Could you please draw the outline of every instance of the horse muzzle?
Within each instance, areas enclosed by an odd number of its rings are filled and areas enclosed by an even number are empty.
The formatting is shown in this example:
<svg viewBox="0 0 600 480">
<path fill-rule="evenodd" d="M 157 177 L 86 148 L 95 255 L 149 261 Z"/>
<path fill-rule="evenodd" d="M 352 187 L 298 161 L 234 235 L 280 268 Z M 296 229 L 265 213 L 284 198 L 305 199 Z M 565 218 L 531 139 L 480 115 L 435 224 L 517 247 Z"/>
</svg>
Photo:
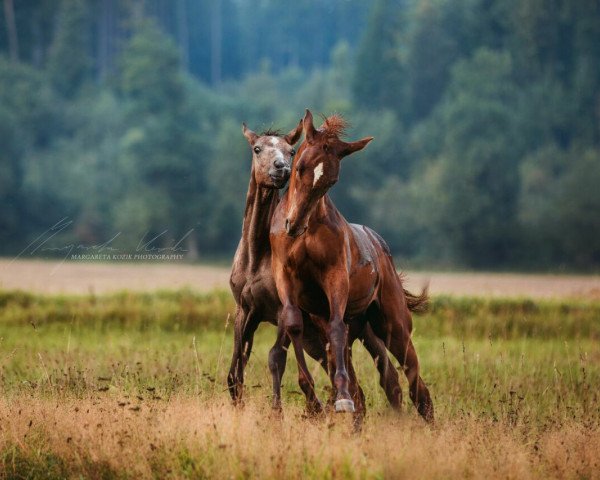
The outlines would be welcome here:
<svg viewBox="0 0 600 480">
<path fill-rule="evenodd" d="M 280 169 L 271 169 L 269 172 L 269 176 L 271 180 L 276 188 L 283 188 L 289 179 L 290 173 L 290 169 L 286 168 Z"/>
</svg>

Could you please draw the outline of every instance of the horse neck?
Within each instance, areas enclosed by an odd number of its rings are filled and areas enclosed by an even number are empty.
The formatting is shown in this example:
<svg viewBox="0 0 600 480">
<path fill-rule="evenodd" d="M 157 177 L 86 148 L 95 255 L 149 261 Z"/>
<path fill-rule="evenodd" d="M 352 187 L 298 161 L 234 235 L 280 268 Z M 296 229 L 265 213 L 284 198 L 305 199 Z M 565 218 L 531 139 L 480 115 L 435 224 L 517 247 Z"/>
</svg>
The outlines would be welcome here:
<svg viewBox="0 0 600 480">
<path fill-rule="evenodd" d="M 309 220 L 309 224 L 314 216 L 315 221 L 320 218 L 327 217 L 335 216 L 346 222 L 343 216 L 336 207 L 328 193 L 324 195 L 319 199 L 317 205 L 315 209 L 315 213 Z"/>
<path fill-rule="evenodd" d="M 248 190 L 242 232 L 242 252 L 241 259 L 253 272 L 257 269 L 262 259 L 266 255 L 270 253 L 269 235 L 271 219 L 279 199 L 277 190 L 272 188 L 266 188 L 258 185 L 255 179 L 253 167 Z"/>
</svg>

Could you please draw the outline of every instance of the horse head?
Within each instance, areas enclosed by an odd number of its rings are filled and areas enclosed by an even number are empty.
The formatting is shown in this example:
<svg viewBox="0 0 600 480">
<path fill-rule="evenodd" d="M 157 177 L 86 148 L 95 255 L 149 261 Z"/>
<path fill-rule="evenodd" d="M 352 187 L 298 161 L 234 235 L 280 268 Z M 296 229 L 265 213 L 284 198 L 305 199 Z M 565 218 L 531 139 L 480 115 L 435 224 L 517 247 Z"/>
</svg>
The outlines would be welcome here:
<svg viewBox="0 0 600 480">
<path fill-rule="evenodd" d="M 301 120 L 296 127 L 287 134 L 283 135 L 276 131 L 269 130 L 259 135 L 247 128 L 246 123 L 243 124 L 242 131 L 251 147 L 253 155 L 253 173 L 256 183 L 260 186 L 268 188 L 280 188 L 284 187 L 288 180 L 290 175 L 292 160 L 296 152 L 293 147 L 299 139 L 303 130 L 303 124 Z"/>
<path fill-rule="evenodd" d="M 346 142 L 340 138 L 344 133 L 348 123 L 339 115 L 328 116 L 318 130 L 314 127 L 312 113 L 307 109 L 302 122 L 306 140 L 300 146 L 291 176 L 288 194 L 288 204 L 289 208 L 285 226 L 288 235 L 295 237 L 300 235 L 306 231 L 310 216 L 317 203 L 338 180 L 341 161 L 344 157 L 363 149 L 374 137 L 369 137 L 353 142 Z"/>
</svg>

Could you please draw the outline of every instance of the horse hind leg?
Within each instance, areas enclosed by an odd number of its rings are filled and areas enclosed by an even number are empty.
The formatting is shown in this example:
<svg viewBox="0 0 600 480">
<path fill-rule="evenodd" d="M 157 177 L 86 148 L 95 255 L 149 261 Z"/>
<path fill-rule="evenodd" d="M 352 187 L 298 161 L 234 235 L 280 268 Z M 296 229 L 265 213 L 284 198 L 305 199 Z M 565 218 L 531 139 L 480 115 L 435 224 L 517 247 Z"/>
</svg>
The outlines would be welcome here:
<svg viewBox="0 0 600 480">
<path fill-rule="evenodd" d="M 406 344 L 404 360 L 403 364 L 409 385 L 409 395 L 419 414 L 428 422 L 433 422 L 434 418 L 434 412 L 433 405 L 428 388 L 420 375 L 418 358 L 412 340 L 409 338 Z"/>
<path fill-rule="evenodd" d="M 402 404 L 402 391 L 400 386 L 398 373 L 388 356 L 387 350 L 384 341 L 376 336 L 370 324 L 367 324 L 362 333 L 362 343 L 373 359 L 380 376 L 380 385 L 384 391 L 390 404 L 393 409 L 399 411 Z M 368 313 L 370 317 L 378 316 L 381 314 L 377 311 Z"/>
<path fill-rule="evenodd" d="M 409 395 L 419 414 L 428 422 L 434 422 L 434 408 L 428 388 L 421 377 L 418 357 L 411 338 L 411 320 L 410 313 L 398 300 L 394 295 L 390 302 L 380 302 L 383 316 L 384 328 L 388 336 L 387 347 L 402 366 L 409 384 Z"/>
<path fill-rule="evenodd" d="M 269 367 L 273 381 L 273 410 L 282 411 L 281 396 L 281 385 L 287 362 L 287 354 L 291 341 L 284 328 L 278 326 L 277 340 L 269 352 Z M 325 338 L 320 336 L 318 330 L 311 326 L 309 315 L 303 315 L 304 319 L 304 332 L 303 330 L 304 349 L 309 356 L 319 363 L 326 373 L 328 373 L 327 355 L 325 343 Z M 307 410 L 311 410 L 312 395 L 307 397 Z M 302 376 L 299 376 L 299 384 L 302 380 Z M 333 404 L 333 396 L 330 403 Z"/>
<path fill-rule="evenodd" d="M 409 395 L 419 414 L 428 422 L 433 422 L 434 418 L 434 410 L 433 405 L 428 388 L 420 375 L 420 370 L 418 357 L 410 335 L 403 332 L 401 335 L 395 335 L 393 330 L 392 332 L 389 345 L 389 349 L 402 366 L 409 384 Z"/>
<path fill-rule="evenodd" d="M 333 372 L 335 372 L 335 367 L 331 368 L 329 350 L 327 344 L 327 339 L 324 333 L 316 325 L 324 320 L 319 317 L 307 314 L 303 312 L 304 325 L 303 336 L 303 345 L 304 349 L 309 356 L 319 363 L 327 375 L 332 379 L 331 384 L 332 386 L 327 403 L 328 405 L 333 406 L 335 399 L 335 390 L 333 387 Z"/>
<path fill-rule="evenodd" d="M 284 322 L 285 330 L 291 339 L 295 354 L 298 366 L 299 384 L 307 399 L 307 414 L 314 415 L 322 413 L 323 409 L 322 405 L 317 396 L 315 391 L 314 380 L 309 371 L 304 354 L 303 343 L 303 320 L 301 311 L 296 307 L 289 305 L 284 307 L 282 314 L 282 318 Z"/>
</svg>

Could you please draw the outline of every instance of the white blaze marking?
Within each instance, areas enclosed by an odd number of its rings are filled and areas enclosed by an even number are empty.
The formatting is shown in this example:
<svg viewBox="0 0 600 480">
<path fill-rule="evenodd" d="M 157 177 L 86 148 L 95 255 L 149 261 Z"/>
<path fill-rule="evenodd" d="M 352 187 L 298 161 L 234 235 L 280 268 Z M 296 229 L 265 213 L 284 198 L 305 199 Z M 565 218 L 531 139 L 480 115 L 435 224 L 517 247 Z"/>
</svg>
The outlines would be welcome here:
<svg viewBox="0 0 600 480">
<path fill-rule="evenodd" d="M 284 162 L 285 162 L 285 157 L 281 150 L 278 147 L 279 142 L 279 138 L 275 137 L 271 137 L 269 141 L 271 145 L 275 150 L 275 161 L 279 159 L 280 160 Z"/>
<path fill-rule="evenodd" d="M 323 163 L 319 163 L 315 168 L 314 170 L 314 174 L 313 187 L 314 187 L 323 174 Z"/>
</svg>

